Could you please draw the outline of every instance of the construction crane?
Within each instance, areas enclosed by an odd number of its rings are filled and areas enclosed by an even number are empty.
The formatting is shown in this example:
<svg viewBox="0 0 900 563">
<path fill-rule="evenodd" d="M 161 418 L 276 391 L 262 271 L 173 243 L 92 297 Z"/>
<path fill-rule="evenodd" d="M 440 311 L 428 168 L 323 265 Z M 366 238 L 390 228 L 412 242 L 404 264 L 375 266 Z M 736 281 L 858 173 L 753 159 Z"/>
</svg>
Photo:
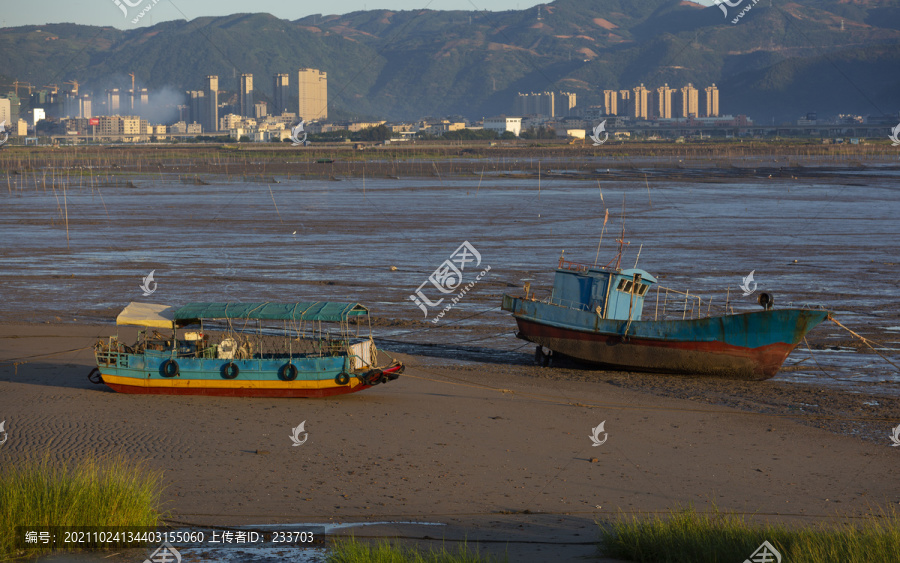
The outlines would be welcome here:
<svg viewBox="0 0 900 563">
<path fill-rule="evenodd" d="M 78 94 L 78 90 L 79 84 L 76 80 L 72 80 L 72 81 L 65 82 L 62 84 L 68 84 L 72 86 L 72 88 L 71 92 L 74 96 Z"/>
<path fill-rule="evenodd" d="M 52 84 L 50 85 L 46 85 L 42 87 L 45 88 L 49 88 L 52 90 L 52 94 L 57 95 L 58 93 L 59 88 L 57 84 Z"/>
<path fill-rule="evenodd" d="M 11 84 L 5 84 L 0 86 L 10 86 L 15 89 L 15 93 L 18 98 L 19 95 L 19 89 L 20 87 L 28 89 L 29 96 L 31 95 L 32 91 L 35 87 L 28 83 L 16 80 Z"/>
</svg>

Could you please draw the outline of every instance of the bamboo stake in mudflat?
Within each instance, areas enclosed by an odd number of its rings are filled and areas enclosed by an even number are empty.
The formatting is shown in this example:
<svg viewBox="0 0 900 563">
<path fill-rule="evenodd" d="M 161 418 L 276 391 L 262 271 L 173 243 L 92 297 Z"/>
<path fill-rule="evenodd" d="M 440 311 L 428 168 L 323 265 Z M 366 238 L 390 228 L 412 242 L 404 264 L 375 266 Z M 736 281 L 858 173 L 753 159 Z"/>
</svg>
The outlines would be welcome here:
<svg viewBox="0 0 900 563">
<path fill-rule="evenodd" d="M 66 187 L 67 186 L 63 185 L 64 199 L 65 217 L 66 231 L 67 249 L 69 249 L 69 228 L 68 223 L 67 200 L 67 194 Z"/>
</svg>

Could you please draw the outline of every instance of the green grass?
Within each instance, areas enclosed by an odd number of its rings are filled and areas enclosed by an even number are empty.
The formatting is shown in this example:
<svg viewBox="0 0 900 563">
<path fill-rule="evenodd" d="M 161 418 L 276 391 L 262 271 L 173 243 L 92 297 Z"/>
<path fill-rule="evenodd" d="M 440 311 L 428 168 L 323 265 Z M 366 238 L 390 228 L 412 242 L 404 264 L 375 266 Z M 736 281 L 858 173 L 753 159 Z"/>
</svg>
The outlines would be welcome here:
<svg viewBox="0 0 900 563">
<path fill-rule="evenodd" d="M 466 543 L 458 544 L 455 550 L 448 550 L 443 546 L 438 550 L 430 549 L 425 553 L 413 547 L 406 548 L 390 544 L 386 539 L 376 544 L 368 544 L 351 537 L 347 539 L 340 539 L 335 541 L 327 558 L 328 563 L 498 563 L 506 560 L 478 554 L 477 549 L 470 549 Z"/>
<path fill-rule="evenodd" d="M 894 510 L 889 514 L 872 514 L 852 524 L 834 523 L 811 527 L 789 528 L 783 525 L 754 526 L 740 516 L 716 511 L 711 514 L 701 514 L 692 509 L 674 511 L 667 519 L 655 516 L 644 519 L 622 516 L 609 526 L 600 525 L 602 542 L 599 549 L 605 556 L 640 562 L 695 563 L 731 561 L 744 561 L 766 540 L 782 554 L 782 561 L 793 563 L 862 563 L 897 560 L 900 549 L 900 517 Z"/>
<path fill-rule="evenodd" d="M 16 527 L 21 526 L 37 527 L 56 526 L 139 526 L 156 527 L 160 522 L 160 500 L 163 489 L 162 472 L 150 470 L 142 462 L 132 462 L 121 456 L 101 457 L 90 455 L 80 460 L 58 464 L 50 461 L 49 455 L 32 459 L 0 468 L 0 559 L 14 554 Z"/>
</svg>

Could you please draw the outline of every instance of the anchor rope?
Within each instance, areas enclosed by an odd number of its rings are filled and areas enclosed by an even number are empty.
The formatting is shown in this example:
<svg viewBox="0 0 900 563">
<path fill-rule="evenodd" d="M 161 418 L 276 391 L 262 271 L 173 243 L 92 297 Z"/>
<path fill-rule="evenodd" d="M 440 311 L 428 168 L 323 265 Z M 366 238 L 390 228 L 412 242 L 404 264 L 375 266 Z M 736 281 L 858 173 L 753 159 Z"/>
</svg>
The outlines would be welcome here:
<svg viewBox="0 0 900 563">
<path fill-rule="evenodd" d="M 889 359 L 870 344 L 870 342 L 880 346 L 885 349 L 896 351 L 896 349 L 890 348 L 873 340 L 867 339 L 845 326 L 834 318 L 829 314 L 827 318 L 854 336 L 858 338 L 867 346 L 886 361 L 900 371 L 900 367 Z"/>
</svg>

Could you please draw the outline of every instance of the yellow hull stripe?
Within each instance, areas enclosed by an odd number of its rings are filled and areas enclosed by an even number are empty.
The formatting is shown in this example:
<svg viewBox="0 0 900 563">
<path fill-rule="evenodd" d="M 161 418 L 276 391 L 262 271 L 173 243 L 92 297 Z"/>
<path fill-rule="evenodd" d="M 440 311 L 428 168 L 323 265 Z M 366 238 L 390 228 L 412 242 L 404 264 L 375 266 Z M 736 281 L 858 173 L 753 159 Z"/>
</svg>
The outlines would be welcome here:
<svg viewBox="0 0 900 563">
<path fill-rule="evenodd" d="M 342 387 L 353 387 L 361 384 L 360 379 L 356 377 L 351 377 L 347 385 L 338 385 L 332 380 L 302 380 L 288 381 L 224 379 L 211 380 L 193 379 L 184 379 L 177 377 L 163 379 L 149 378 L 138 378 L 101 374 L 105 383 L 148 388 L 219 388 L 242 389 L 326 389 Z"/>
</svg>

